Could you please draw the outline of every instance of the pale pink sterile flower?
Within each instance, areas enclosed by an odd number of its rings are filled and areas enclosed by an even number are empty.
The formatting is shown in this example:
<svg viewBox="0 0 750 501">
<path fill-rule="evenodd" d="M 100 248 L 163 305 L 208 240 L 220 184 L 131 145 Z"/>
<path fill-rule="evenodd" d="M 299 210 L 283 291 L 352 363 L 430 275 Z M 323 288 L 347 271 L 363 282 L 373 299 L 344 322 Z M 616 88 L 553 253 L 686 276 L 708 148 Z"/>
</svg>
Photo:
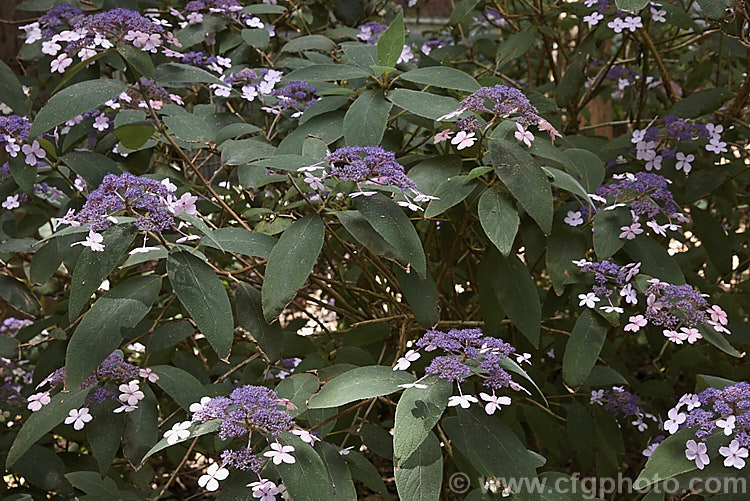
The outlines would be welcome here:
<svg viewBox="0 0 750 501">
<path fill-rule="evenodd" d="M 705 443 L 697 442 L 694 440 L 687 440 L 685 453 L 687 460 L 695 461 L 697 468 L 701 470 L 710 463 L 710 459 L 707 453 L 707 447 Z"/>
<path fill-rule="evenodd" d="M 453 132 L 452 130 L 448 129 L 444 129 L 436 134 L 434 137 L 434 144 L 436 144 L 447 140 L 452 136 Z"/>
<path fill-rule="evenodd" d="M 297 436 L 304 442 L 308 443 L 310 445 L 314 445 L 315 441 L 320 441 L 320 438 L 312 434 L 309 430 L 301 429 L 294 429 L 290 432 Z"/>
<path fill-rule="evenodd" d="M 676 155 L 676 159 L 677 161 L 675 165 L 676 170 L 683 170 L 686 174 L 690 172 L 692 168 L 692 163 L 695 159 L 695 155 L 691 154 L 686 155 L 682 152 L 678 152 Z"/>
<path fill-rule="evenodd" d="M 461 150 L 473 146 L 477 139 L 474 132 L 468 133 L 462 130 L 457 133 L 456 136 L 451 139 L 451 144 L 455 145 L 458 150 Z"/>
<path fill-rule="evenodd" d="M 55 59 L 50 63 L 50 69 L 52 73 L 57 72 L 61 74 L 73 63 L 73 58 L 68 57 L 65 53 L 61 54 Z"/>
<path fill-rule="evenodd" d="M 471 395 L 459 395 L 457 396 L 452 396 L 449 398 L 447 406 L 450 407 L 456 406 L 460 406 L 465 409 L 470 407 L 471 403 L 477 403 L 478 399 Z"/>
<path fill-rule="evenodd" d="M 182 421 L 174 424 L 171 429 L 166 431 L 163 436 L 167 441 L 167 445 L 173 445 L 179 442 L 188 438 L 191 433 L 189 429 L 192 424 L 192 421 Z"/>
<path fill-rule="evenodd" d="M 570 226 L 575 227 L 581 225 L 584 221 L 582 217 L 582 213 L 579 211 L 571 211 L 573 210 L 567 212 L 567 214 L 563 221 L 565 223 Z"/>
<path fill-rule="evenodd" d="M 406 370 L 410 367 L 411 363 L 417 360 L 421 357 L 421 354 L 415 350 L 410 350 L 405 353 L 403 357 L 399 358 L 393 368 L 394 371 L 402 370 Z"/>
<path fill-rule="evenodd" d="M 119 390 L 121 393 L 118 398 L 122 402 L 132 406 L 136 405 L 141 400 L 145 398 L 145 395 L 140 388 L 138 380 L 132 380 L 127 383 L 119 385 Z"/>
<path fill-rule="evenodd" d="M 738 440 L 735 439 L 730 442 L 729 446 L 721 447 L 719 449 L 719 453 L 725 458 L 724 463 L 724 467 L 733 467 L 739 469 L 744 468 L 746 463 L 745 460 L 749 454 L 747 448 L 741 447 Z"/>
<path fill-rule="evenodd" d="M 27 408 L 33 412 L 40 410 L 44 406 L 50 403 L 51 399 L 49 395 L 49 391 L 43 392 L 34 394 L 27 398 L 28 403 Z"/>
<path fill-rule="evenodd" d="M 638 332 L 641 328 L 646 326 L 648 322 L 643 315 L 636 315 L 634 316 L 630 316 L 628 324 L 624 327 L 624 331 L 629 332 Z"/>
<path fill-rule="evenodd" d="M 517 123 L 516 126 L 517 130 L 514 134 L 514 136 L 519 142 L 523 142 L 527 147 L 531 147 L 531 142 L 535 139 L 534 135 L 523 126 Z"/>
<path fill-rule="evenodd" d="M 618 237 L 622 239 L 632 240 L 635 239 L 638 235 L 642 234 L 644 230 L 641 228 L 641 224 L 638 222 L 634 222 L 629 226 L 623 226 L 620 228 L 621 232 Z"/>
<path fill-rule="evenodd" d="M 90 422 L 93 418 L 89 412 L 89 410 L 87 407 L 83 407 L 80 409 L 73 409 L 69 411 L 68 417 L 65 418 L 64 423 L 67 424 L 72 424 L 75 430 L 79 430 L 83 429 L 86 423 Z"/>
<path fill-rule="evenodd" d="M 664 423 L 664 430 L 672 434 L 676 433 L 679 429 L 679 425 L 684 424 L 687 418 L 686 414 L 681 412 L 677 408 L 673 408 L 668 411 L 667 419 Z"/>
<path fill-rule="evenodd" d="M 100 252 L 104 251 L 103 236 L 100 234 L 92 230 L 90 230 L 88 235 L 84 241 L 75 242 L 70 246 L 78 245 L 82 245 L 89 248 L 93 251 Z"/>
<path fill-rule="evenodd" d="M 290 453 L 295 451 L 294 446 L 282 446 L 278 441 L 270 444 L 271 451 L 264 452 L 264 456 L 271 458 L 275 465 L 279 465 L 283 463 L 290 464 L 294 464 L 296 460 Z"/>
<path fill-rule="evenodd" d="M 502 396 L 490 395 L 481 391 L 479 397 L 488 403 L 485 406 L 485 411 L 488 415 L 492 415 L 496 410 L 500 410 L 502 406 L 510 405 L 511 401 L 511 398 L 507 396 Z"/>
</svg>

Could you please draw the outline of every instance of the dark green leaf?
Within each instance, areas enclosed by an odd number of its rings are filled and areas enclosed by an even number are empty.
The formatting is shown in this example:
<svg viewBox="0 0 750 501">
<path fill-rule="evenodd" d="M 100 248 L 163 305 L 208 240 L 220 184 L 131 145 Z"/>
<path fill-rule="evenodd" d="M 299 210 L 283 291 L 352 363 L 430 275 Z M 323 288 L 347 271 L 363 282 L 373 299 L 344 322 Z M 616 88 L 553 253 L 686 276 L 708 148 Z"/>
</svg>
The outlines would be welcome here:
<svg viewBox="0 0 750 501">
<path fill-rule="evenodd" d="M 587 380 L 592 369 L 595 365 L 605 341 L 607 332 L 607 325 L 599 316 L 587 308 L 578 319 L 567 343 L 563 359 L 562 374 L 567 384 L 573 387 L 577 387 Z"/>
<path fill-rule="evenodd" d="M 315 447 L 317 450 L 327 469 L 331 484 L 334 490 L 334 494 L 333 501 L 348 501 L 357 498 L 357 493 L 352 480 L 352 475 L 344 457 L 340 455 L 338 449 L 331 444 L 324 442 Z"/>
<path fill-rule="evenodd" d="M 439 185 L 434 194 L 438 200 L 432 200 L 426 209 L 424 214 L 426 218 L 433 218 L 460 203 L 469 196 L 477 185 L 477 181 L 471 181 L 467 182 L 467 176 L 463 175 L 450 177 Z"/>
<path fill-rule="evenodd" d="M 65 478 L 77 489 L 81 490 L 94 499 L 105 501 L 115 501 L 122 499 L 115 483 L 111 478 L 106 477 L 102 478 L 99 474 L 89 471 L 75 471 L 70 473 L 65 474 Z"/>
<path fill-rule="evenodd" d="M 241 282 L 238 287 L 234 303 L 238 324 L 250 334 L 271 362 L 277 361 L 280 357 L 282 340 L 280 327 L 278 323 L 267 324 L 263 315 L 261 293 L 251 285 Z"/>
<path fill-rule="evenodd" d="M 431 430 L 443 415 L 453 388 L 451 383 L 432 374 L 419 383 L 426 385 L 427 389 L 413 388 L 406 389 L 400 398 L 396 408 L 393 439 L 394 457 L 397 462 L 408 458 L 426 438 Z"/>
<path fill-rule="evenodd" d="M 402 291 L 405 299 L 411 307 L 417 322 L 420 326 L 426 329 L 432 328 L 439 321 L 438 302 L 438 292 L 437 287 L 429 271 L 426 278 L 420 279 L 416 273 L 406 273 L 396 265 L 394 271 Z"/>
<path fill-rule="evenodd" d="M 496 185 L 484 192 L 479 200 L 477 210 L 481 225 L 485 233 L 498 250 L 505 256 L 509 255 L 513 245 L 519 225 L 519 217 L 511 198 Z"/>
<path fill-rule="evenodd" d="M 479 83 L 472 77 L 463 71 L 449 67 L 443 66 L 432 66 L 408 71 L 399 76 L 402 80 L 440 88 L 444 88 L 470 92 L 474 92 L 480 88 Z"/>
<path fill-rule="evenodd" d="M 229 165 L 241 165 L 256 160 L 273 156 L 275 152 L 275 148 L 271 145 L 265 142 L 255 139 L 245 139 L 241 140 L 229 140 L 223 143 L 221 149 L 222 153 L 221 157 L 223 162 Z"/>
<path fill-rule="evenodd" d="M 459 102 L 452 98 L 433 94 L 426 92 L 416 91 L 404 89 L 395 89 L 387 94 L 387 99 L 397 106 L 419 116 L 434 120 L 446 115 L 455 110 L 459 107 Z"/>
<path fill-rule="evenodd" d="M 602 210 L 597 213 L 593 222 L 593 242 L 597 257 L 600 260 L 608 259 L 624 246 L 625 240 L 618 237 L 622 232 L 621 227 L 632 225 L 632 217 L 628 208 L 624 207 L 619 207 L 612 210 Z"/>
<path fill-rule="evenodd" d="M 696 207 L 691 207 L 690 214 L 694 224 L 693 226 L 694 230 L 706 251 L 707 259 L 717 268 L 721 274 L 728 274 L 732 269 L 732 243 L 719 222 L 707 211 L 702 210 Z"/>
<path fill-rule="evenodd" d="M 297 408 L 296 410 L 289 410 L 286 412 L 295 417 L 304 413 L 307 409 L 307 400 L 318 390 L 318 380 L 313 374 L 294 374 L 284 379 L 276 386 L 275 390 L 280 398 L 285 398 L 291 401 Z"/>
<path fill-rule="evenodd" d="M 115 162 L 103 155 L 99 153 L 87 151 L 73 151 L 62 156 L 60 159 L 77 174 L 84 178 L 87 182 L 89 189 L 93 189 L 99 186 L 106 174 L 110 173 L 117 174 L 121 174 L 121 171 Z"/>
<path fill-rule="evenodd" d="M 181 407 L 187 411 L 192 403 L 198 402 L 205 394 L 203 386 L 193 375 L 177 367 L 166 365 L 152 366 L 153 371 L 158 375 L 157 385 L 161 388 Z"/>
<path fill-rule="evenodd" d="M 386 395 L 400 391 L 399 385 L 413 382 L 415 378 L 409 373 L 402 371 L 394 371 L 390 366 L 367 366 L 350 370 L 336 377 L 324 385 L 319 392 L 311 397 L 308 403 L 308 408 L 324 408 L 337 407 L 354 401 Z"/>
<path fill-rule="evenodd" d="M 649 0 L 616 0 L 616 4 L 619 9 L 630 12 L 636 13 L 643 9 L 648 4 Z"/>
<path fill-rule="evenodd" d="M 180 87 L 202 83 L 225 85 L 221 80 L 207 71 L 190 65 L 178 63 L 166 63 L 158 66 L 155 70 L 155 80 L 162 85 L 170 87 Z"/>
<path fill-rule="evenodd" d="M 335 48 L 335 43 L 327 37 L 320 35 L 307 35 L 292 39 L 281 47 L 281 52 L 303 52 L 309 50 L 319 50 L 325 52 L 329 52 Z"/>
<path fill-rule="evenodd" d="M 668 114 L 684 118 L 697 118 L 708 113 L 712 113 L 722 106 L 727 101 L 734 96 L 734 93 L 725 88 L 712 88 L 698 91 L 683 99 L 675 103 Z"/>
<path fill-rule="evenodd" d="M 200 244 L 219 249 L 225 252 L 231 252 L 244 255 L 267 258 L 277 241 L 274 237 L 261 233 L 254 232 L 243 228 L 219 228 L 221 229 L 212 230 L 210 234 L 211 238 L 205 237 L 201 239 Z"/>
<path fill-rule="evenodd" d="M 163 121 L 172 133 L 180 139 L 187 142 L 205 143 L 213 140 L 214 135 L 212 129 L 202 117 L 192 113 L 179 113 L 172 115 L 163 117 Z"/>
<path fill-rule="evenodd" d="M 430 501 L 439 499 L 442 485 L 443 459 L 440 443 L 434 433 L 428 431 L 427 437 L 409 457 L 395 468 L 395 481 L 400 500 L 407 501 Z"/>
<path fill-rule="evenodd" d="M 91 406 L 92 421 L 85 426 L 85 432 L 93 454 L 96 459 L 101 474 L 105 476 L 112 466 L 115 457 L 120 445 L 120 441 L 126 422 L 126 415 L 122 413 L 113 413 L 114 409 L 120 405 L 114 399 L 110 399 L 99 405 Z"/>
<path fill-rule="evenodd" d="M 285 76 L 285 81 L 321 81 L 344 80 L 367 77 L 372 74 L 356 66 L 343 64 L 316 64 L 306 67 L 297 69 L 293 71 Z"/>
<path fill-rule="evenodd" d="M 39 311 L 41 306 L 38 300 L 26 286 L 24 283 L 10 276 L 4 275 L 0 275 L 0 297 L 15 309 L 32 315 Z"/>
<path fill-rule="evenodd" d="M 403 18 L 403 12 L 399 11 L 395 18 L 386 30 L 382 33 L 377 42 L 377 57 L 379 66 L 391 67 L 395 67 L 400 56 L 403 50 L 405 39 L 405 30 Z"/>
<path fill-rule="evenodd" d="M 382 92 L 375 90 L 368 90 L 363 93 L 354 101 L 345 115 L 343 125 L 346 144 L 350 146 L 377 146 L 382 139 L 387 123 L 392 104 L 384 99 Z"/>
<path fill-rule="evenodd" d="M 677 262 L 670 256 L 665 248 L 653 239 L 646 238 L 642 235 L 630 241 L 625 244 L 624 249 L 630 256 L 634 262 L 640 261 L 642 263 L 641 272 L 646 273 L 652 276 L 676 285 L 684 284 L 685 280 L 684 276 Z"/>
<path fill-rule="evenodd" d="M 283 482 L 292 498 L 296 501 L 315 501 L 333 498 L 333 489 L 328 480 L 328 476 L 325 465 L 313 448 L 291 433 L 285 432 L 280 435 L 280 443 L 285 446 L 290 445 L 294 447 L 293 455 L 295 459 L 295 464 L 282 463 L 276 466 Z"/>
<path fill-rule="evenodd" d="M 24 93 L 21 85 L 10 67 L 4 62 L 0 62 L 0 102 L 4 103 L 12 109 L 16 115 L 26 116 L 29 110 L 29 104 Z"/>
</svg>

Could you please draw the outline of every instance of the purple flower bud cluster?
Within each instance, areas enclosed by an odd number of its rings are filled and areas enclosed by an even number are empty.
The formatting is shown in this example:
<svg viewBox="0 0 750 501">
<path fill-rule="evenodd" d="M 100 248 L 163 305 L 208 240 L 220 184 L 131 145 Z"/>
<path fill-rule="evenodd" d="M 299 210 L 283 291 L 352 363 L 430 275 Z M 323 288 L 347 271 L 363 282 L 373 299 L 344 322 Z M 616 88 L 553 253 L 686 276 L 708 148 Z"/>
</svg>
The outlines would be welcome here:
<svg viewBox="0 0 750 501">
<path fill-rule="evenodd" d="M 42 34 L 45 39 L 50 39 L 55 33 L 54 28 L 61 27 L 73 27 L 80 18 L 85 15 L 84 11 L 75 6 L 67 5 L 55 5 L 37 20 L 42 31 Z"/>
<path fill-rule="evenodd" d="M 234 15 L 243 9 L 243 6 L 236 0 L 191 0 L 185 5 L 184 12 L 202 12 L 219 15 Z"/>
<path fill-rule="evenodd" d="M 75 32 L 81 37 L 70 41 L 65 50 L 68 54 L 81 49 L 91 49 L 102 46 L 102 37 L 115 44 L 129 43 L 144 50 L 153 51 L 162 44 L 161 37 L 165 32 L 163 27 L 137 12 L 122 8 L 118 8 L 87 16 L 77 20 L 73 26 Z M 146 40 L 142 43 L 132 34 L 138 34 Z"/>
<path fill-rule="evenodd" d="M 129 363 L 125 361 L 122 354 L 118 352 L 113 352 L 102 362 L 100 366 L 85 379 L 80 388 L 88 388 L 103 383 L 113 382 L 118 383 L 130 381 L 140 377 L 141 369 L 137 366 Z M 66 372 L 66 368 L 62 367 L 53 372 L 37 385 L 37 389 L 49 383 L 51 387 L 55 387 L 64 383 Z M 94 392 L 93 398 L 102 398 L 103 392 Z"/>
<path fill-rule="evenodd" d="M 6 147 L 7 143 L 12 143 L 16 144 L 27 140 L 29 131 L 31 127 L 31 123 L 28 118 L 16 115 L 9 115 L 7 116 L 0 116 L 0 146 Z"/>
<path fill-rule="evenodd" d="M 462 118 L 456 121 L 454 128 L 456 130 L 462 130 L 467 132 L 473 132 L 477 131 L 481 127 L 476 116 L 471 116 Z"/>
<path fill-rule="evenodd" d="M 53 186 L 48 185 L 46 182 L 44 182 L 37 184 L 33 185 L 33 191 L 35 195 L 40 196 L 45 196 L 48 200 L 53 201 L 58 197 L 64 193 L 61 190 Z"/>
<path fill-rule="evenodd" d="M 627 286 L 630 282 L 640 271 L 640 262 L 620 266 L 611 261 L 607 260 L 599 262 L 590 262 L 581 260 L 573 262 L 579 266 L 581 272 L 594 274 L 595 285 L 593 286 L 592 291 L 596 296 L 609 298 L 615 292 L 615 288 L 622 288 Z"/>
<path fill-rule="evenodd" d="M 395 159 L 395 154 L 377 146 L 369 147 L 351 146 L 340 148 L 329 154 L 325 161 L 332 166 L 330 174 L 342 180 L 356 182 L 357 184 L 368 181 L 376 184 L 396 187 L 403 192 L 407 190 L 417 191 L 416 184 L 405 175 L 404 168 Z"/>
<path fill-rule="evenodd" d="M 158 110 L 165 104 L 169 104 L 173 102 L 175 96 L 171 94 L 164 88 L 151 79 L 141 78 L 140 81 L 134 84 L 124 93 L 120 95 L 117 102 L 122 106 L 126 108 L 137 109 L 143 109 L 148 108 L 149 103 L 153 109 Z"/>
<path fill-rule="evenodd" d="M 0 322 L 0 335 L 15 337 L 18 332 L 23 328 L 32 325 L 34 322 L 28 319 L 21 319 L 13 317 L 9 317 Z"/>
<path fill-rule="evenodd" d="M 358 26 L 359 33 L 356 36 L 366 44 L 375 44 L 383 33 L 388 27 L 387 25 L 376 21 L 371 21 Z"/>
<path fill-rule="evenodd" d="M 535 108 L 521 90 L 503 85 L 497 85 L 493 87 L 483 87 L 461 101 L 457 112 L 472 111 L 479 113 L 488 112 L 500 118 L 510 118 L 512 115 L 517 123 L 525 127 L 538 124 L 542 119 Z"/>
<path fill-rule="evenodd" d="M 74 220 L 81 224 L 90 224 L 90 230 L 99 231 L 107 228 L 113 225 L 110 217 L 122 213 L 136 217 L 135 225 L 142 231 L 150 231 L 161 232 L 174 226 L 174 213 L 168 201 L 173 197 L 164 183 L 154 180 L 126 173 L 119 175 L 109 174 L 105 176 L 100 186 L 89 194 L 86 202 L 80 211 L 74 216 Z"/>
<path fill-rule="evenodd" d="M 205 69 L 209 69 L 217 73 L 222 73 L 225 68 L 231 68 L 231 59 L 213 55 L 207 55 L 201 51 L 191 51 L 179 55 L 181 63 L 190 65 Z"/>
<path fill-rule="evenodd" d="M 303 81 L 290 81 L 286 87 L 274 89 L 271 94 L 279 99 L 278 104 L 275 106 L 283 110 L 292 110 L 295 115 L 299 115 L 308 107 L 319 99 L 316 93 L 317 91 L 315 87 Z"/>
<path fill-rule="evenodd" d="M 606 410 L 616 417 L 632 417 L 641 418 L 646 415 L 641 406 L 640 398 L 636 395 L 624 389 L 623 387 L 618 386 L 610 389 L 605 389 L 595 390 L 591 392 L 590 402 L 604 406 Z"/>
<path fill-rule="evenodd" d="M 730 333 L 726 327 L 727 321 L 726 314 L 717 306 L 711 306 L 706 299 L 709 295 L 702 293 L 690 285 L 674 285 L 653 278 L 647 292 L 647 307 L 645 315 L 650 323 L 674 330 L 682 325 L 692 328 L 705 324 L 712 325 L 718 332 Z"/>
<path fill-rule="evenodd" d="M 614 182 L 600 186 L 596 191 L 596 195 L 606 200 L 607 204 L 628 204 L 631 210 L 637 215 L 652 219 L 661 213 L 671 219 L 679 213 L 672 194 L 668 188 L 670 182 L 667 178 L 653 173 L 642 172 L 630 175 L 617 175 Z"/>
<path fill-rule="evenodd" d="M 426 367 L 425 372 L 456 383 L 461 383 L 474 372 L 483 380 L 483 384 L 494 391 L 499 389 L 513 386 L 512 376 L 501 366 L 501 361 L 515 353 L 515 348 L 501 339 L 483 335 L 481 329 L 452 329 L 447 332 L 432 330 L 425 333 L 415 344 L 426 352 L 434 351 L 439 349 L 446 353 L 433 359 L 430 364 Z"/>
<path fill-rule="evenodd" d="M 245 385 L 234 389 L 228 397 L 220 396 L 201 403 L 198 409 L 194 411 L 192 418 L 193 423 L 203 423 L 217 419 L 221 421 L 219 435 L 221 440 L 237 439 L 245 436 L 250 437 L 255 430 L 276 437 L 279 433 L 292 430 L 294 423 L 293 418 L 285 411 L 281 400 L 275 391 L 262 386 Z M 252 470 L 257 473 L 264 462 L 252 453 L 250 445 L 236 450 L 227 450 L 221 455 L 224 466 L 230 465 L 240 470 Z"/>
</svg>

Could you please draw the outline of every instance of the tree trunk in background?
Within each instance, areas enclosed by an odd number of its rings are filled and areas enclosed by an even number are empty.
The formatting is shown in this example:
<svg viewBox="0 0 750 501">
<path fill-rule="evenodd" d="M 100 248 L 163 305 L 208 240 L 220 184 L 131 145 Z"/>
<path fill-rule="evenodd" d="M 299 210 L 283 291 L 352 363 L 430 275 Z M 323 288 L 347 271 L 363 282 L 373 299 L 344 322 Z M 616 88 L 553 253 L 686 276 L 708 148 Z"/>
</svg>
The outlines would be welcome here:
<svg viewBox="0 0 750 501">
<path fill-rule="evenodd" d="M 0 26 L 0 59 L 11 67 L 15 71 L 19 69 L 16 63 L 16 56 L 21 48 L 22 42 L 18 35 L 18 26 L 23 23 L 11 22 L 31 17 L 29 13 L 18 11 L 15 9 L 16 5 L 20 4 L 22 0 L 2 0 L 0 3 L 0 18 L 4 21 Z"/>
</svg>

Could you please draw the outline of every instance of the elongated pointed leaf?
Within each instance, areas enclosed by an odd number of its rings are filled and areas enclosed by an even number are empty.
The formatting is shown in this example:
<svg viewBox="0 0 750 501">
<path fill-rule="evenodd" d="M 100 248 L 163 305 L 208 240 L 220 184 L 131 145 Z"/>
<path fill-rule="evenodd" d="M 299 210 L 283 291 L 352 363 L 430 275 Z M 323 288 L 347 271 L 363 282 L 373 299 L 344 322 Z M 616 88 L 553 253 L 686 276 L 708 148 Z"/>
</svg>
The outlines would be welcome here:
<svg viewBox="0 0 750 501">
<path fill-rule="evenodd" d="M 181 250 L 177 250 L 170 253 L 167 260 L 167 269 L 170 282 L 178 298 L 209 342 L 214 351 L 222 358 L 228 358 L 233 339 L 234 323 L 231 306 L 225 288 L 215 273 L 204 261 L 193 255 Z"/>
<path fill-rule="evenodd" d="M 525 151 L 518 145 L 502 139 L 495 139 L 490 142 L 490 158 L 498 176 L 514 197 L 536 222 L 545 234 L 550 234 L 553 216 L 553 201 L 549 179 L 537 162 Z"/>
<path fill-rule="evenodd" d="M 326 442 L 314 446 L 326 467 L 334 493 L 333 501 L 348 501 L 357 498 L 357 493 L 353 482 L 351 473 L 344 457 L 339 454 L 339 450 L 334 446 Z"/>
<path fill-rule="evenodd" d="M 136 277 L 118 284 L 103 296 L 99 298 L 85 315 L 72 335 L 66 351 L 66 388 L 77 388 L 96 367 L 120 345 L 124 336 L 141 321 L 152 307 L 161 287 L 161 278 L 157 276 Z"/>
<path fill-rule="evenodd" d="M 399 498 L 404 501 L 431 501 L 439 498 L 442 485 L 443 459 L 440 443 L 433 432 L 428 431 L 427 437 L 411 455 L 402 463 L 395 468 L 395 480 Z"/>
<path fill-rule="evenodd" d="M 296 501 L 314 501 L 333 498 L 333 489 L 329 481 L 325 465 L 320 457 L 311 446 L 290 433 L 285 432 L 280 435 L 279 441 L 282 445 L 294 447 L 293 455 L 296 461 L 292 464 L 282 463 L 276 467 L 291 497 Z"/>
<path fill-rule="evenodd" d="M 369 90 L 362 93 L 352 104 L 345 115 L 343 125 L 346 144 L 350 146 L 376 146 L 381 142 L 387 123 L 392 104 L 385 100 L 382 92 L 378 90 Z"/>
<path fill-rule="evenodd" d="M 245 283 L 240 283 L 236 294 L 234 303 L 238 324 L 250 333 L 271 362 L 277 361 L 280 357 L 282 341 L 281 329 L 278 323 L 267 323 L 263 315 L 261 292 L 250 285 Z"/>
<path fill-rule="evenodd" d="M 402 371 L 394 371 L 390 366 L 367 366 L 350 370 L 336 377 L 324 385 L 319 392 L 311 397 L 308 403 L 308 408 L 326 408 L 335 407 L 359 400 L 395 393 L 401 389 L 399 385 L 413 382 L 415 378 L 409 373 Z"/>
<path fill-rule="evenodd" d="M 187 410 L 191 404 L 199 401 L 205 394 L 203 386 L 193 375 L 177 367 L 165 365 L 151 367 L 158 376 L 157 385 L 161 388 L 176 402 L 184 409 Z"/>
<path fill-rule="evenodd" d="M 463 71 L 453 68 L 445 66 L 432 66 L 430 67 L 420 68 L 408 71 L 400 75 L 400 78 L 407 81 L 442 88 L 451 89 L 468 92 L 474 92 L 480 88 L 479 83 L 472 77 Z"/>
<path fill-rule="evenodd" d="M 481 225 L 485 233 L 491 241 L 504 256 L 509 256 L 518 230 L 519 222 L 518 214 L 510 198 L 498 187 L 493 187 L 483 193 L 479 200 L 477 209 Z"/>
<path fill-rule="evenodd" d="M 607 325 L 602 318 L 587 308 L 578 319 L 567 343 L 563 359 L 563 378 L 569 386 L 577 387 L 586 381 L 597 360 L 606 339 Z"/>
<path fill-rule="evenodd" d="M 413 388 L 406 389 L 400 398 L 396 408 L 393 440 L 394 456 L 397 463 L 409 457 L 419 446 L 442 416 L 447 405 L 448 399 L 452 392 L 453 384 L 432 374 L 419 383 L 425 385 L 427 389 Z"/>
<path fill-rule="evenodd" d="M 315 263 L 322 248 L 325 230 L 323 223 L 319 215 L 311 213 L 296 221 L 285 231 L 271 252 L 269 257 L 262 289 L 262 306 L 265 319 L 269 321 L 276 317 L 295 296 L 298 289 L 302 287 L 311 273 Z"/>
<path fill-rule="evenodd" d="M 378 65 L 386 67 L 395 67 L 400 56 L 403 50 L 405 39 L 405 30 L 402 11 L 399 11 L 391 24 L 382 34 L 378 40 L 377 45 L 377 53 Z"/>
</svg>

